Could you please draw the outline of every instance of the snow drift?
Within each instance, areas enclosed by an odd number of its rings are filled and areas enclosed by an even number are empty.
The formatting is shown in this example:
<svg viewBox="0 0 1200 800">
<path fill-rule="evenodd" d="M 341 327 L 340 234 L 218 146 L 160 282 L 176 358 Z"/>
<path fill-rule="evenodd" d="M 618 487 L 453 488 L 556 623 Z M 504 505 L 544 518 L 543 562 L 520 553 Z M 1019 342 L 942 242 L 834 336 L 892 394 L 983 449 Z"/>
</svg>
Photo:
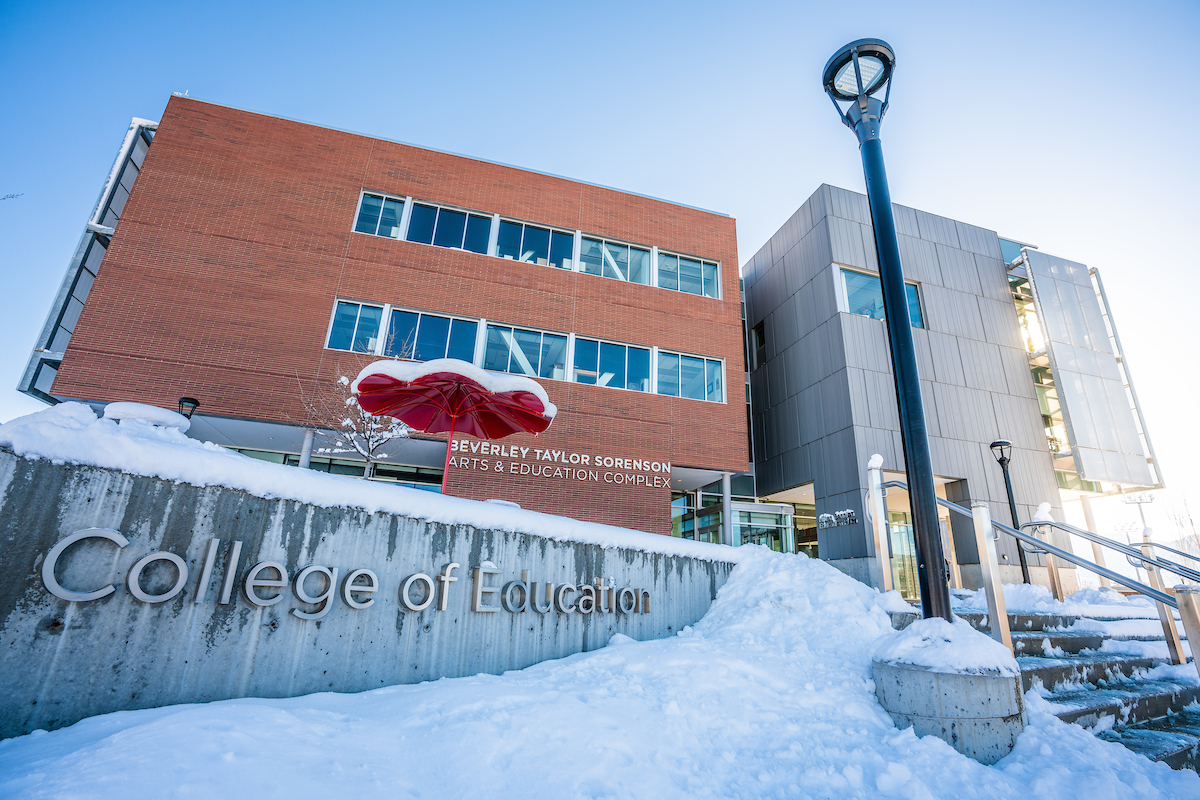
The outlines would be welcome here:
<svg viewBox="0 0 1200 800">
<path fill-rule="evenodd" d="M 245 700 L 119 713 L 89 719 L 65 729 L 0 742 L 0 797 L 262 797 L 333 796 L 529 798 L 856 797 L 957 798 L 1179 798 L 1200 796 L 1200 777 L 1159 765 L 1058 720 L 1038 696 L 1029 695 L 1029 723 L 1012 754 L 990 768 L 962 756 L 941 740 L 898 730 L 875 699 L 870 673 L 871 654 L 893 631 L 876 592 L 821 562 L 745 546 L 743 558 L 704 619 L 674 638 L 640 643 L 619 635 L 605 648 L 513 672 L 381 689 L 355 695 L 320 694 L 284 700 Z"/>
</svg>

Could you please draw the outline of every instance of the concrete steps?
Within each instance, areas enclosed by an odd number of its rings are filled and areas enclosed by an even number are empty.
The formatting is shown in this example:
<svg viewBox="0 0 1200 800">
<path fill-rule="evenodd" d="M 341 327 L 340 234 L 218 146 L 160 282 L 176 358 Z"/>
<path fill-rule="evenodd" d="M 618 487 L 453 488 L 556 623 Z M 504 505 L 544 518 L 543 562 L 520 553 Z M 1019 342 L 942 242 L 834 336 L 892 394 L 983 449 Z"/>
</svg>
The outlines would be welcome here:
<svg viewBox="0 0 1200 800">
<path fill-rule="evenodd" d="M 1157 619 L 1143 621 L 1151 624 L 1122 624 L 1123 620 L 1052 614 L 1010 612 L 1009 622 L 1014 652 L 1022 674 L 1022 687 L 1027 691 L 1034 689 L 1056 708 L 1058 718 L 1094 730 L 1098 736 L 1177 769 L 1200 769 L 1200 685 L 1149 678 L 1146 671 L 1166 663 L 1165 659 L 1103 651 L 1106 641 L 1164 642 L 1164 635 L 1148 633 L 1159 625 Z M 983 632 L 988 632 L 987 614 L 966 612 L 958 615 Z M 893 613 L 893 626 L 902 629 L 920 616 Z M 1116 623 L 1117 635 L 1098 630 L 1097 622 Z"/>
</svg>

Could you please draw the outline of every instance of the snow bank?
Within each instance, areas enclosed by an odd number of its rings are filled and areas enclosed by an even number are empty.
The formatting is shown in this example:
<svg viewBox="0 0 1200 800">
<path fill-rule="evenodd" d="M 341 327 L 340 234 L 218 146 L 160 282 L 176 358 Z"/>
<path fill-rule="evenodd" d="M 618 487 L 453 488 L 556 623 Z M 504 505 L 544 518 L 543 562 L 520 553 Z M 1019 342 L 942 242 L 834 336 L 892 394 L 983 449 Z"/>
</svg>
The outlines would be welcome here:
<svg viewBox="0 0 1200 800">
<path fill-rule="evenodd" d="M 115 402 L 107 405 L 104 410 L 103 418 L 119 421 L 128 420 L 136 420 L 167 428 L 171 428 L 184 432 L 190 429 L 191 421 L 179 413 L 158 407 L 134 402 Z"/>
<path fill-rule="evenodd" d="M 1200 777 L 1153 763 L 1053 717 L 1052 707 L 1031 694 L 1029 721 L 1012 754 L 991 768 L 960 755 L 942 740 L 898 730 L 875 699 L 870 673 L 871 654 L 891 628 L 874 591 L 819 561 L 749 547 L 705 619 L 675 638 L 641 643 L 615 636 L 609 647 L 498 676 L 481 676 L 386 688 L 355 695 L 319 694 L 292 699 L 242 700 L 113 714 L 85 720 L 67 729 L 0 742 L 0 797 L 276 797 L 657 798 L 733 797 L 746 798 L 856 797 L 953 798 L 1176 798 L 1200 796 Z"/>
<path fill-rule="evenodd" d="M 520 532 L 556 540 L 588 543 L 610 548 L 626 548 L 713 561 L 737 562 L 739 549 L 586 522 L 495 504 L 489 504 L 402 487 L 289 467 L 253 459 L 211 443 L 191 439 L 178 429 L 160 427 L 137 419 L 125 418 L 119 425 L 111 419 L 98 419 L 89 407 L 80 403 L 64 403 L 0 425 L 0 443 L 20 456 L 107 468 L 199 486 L 214 485 L 243 490 L 263 498 L 293 500 L 323 507 L 343 507 L 404 515 L 442 523 Z"/>
<path fill-rule="evenodd" d="M 980 674 L 986 673 L 1017 677 L 1020 673 L 1017 662 L 1010 651 L 1000 643 L 977 630 L 960 618 L 955 618 L 952 623 L 938 617 L 916 621 L 903 630 L 885 638 L 875 650 L 873 658 L 878 661 L 888 661 L 925 667 L 937 672 Z"/>
</svg>

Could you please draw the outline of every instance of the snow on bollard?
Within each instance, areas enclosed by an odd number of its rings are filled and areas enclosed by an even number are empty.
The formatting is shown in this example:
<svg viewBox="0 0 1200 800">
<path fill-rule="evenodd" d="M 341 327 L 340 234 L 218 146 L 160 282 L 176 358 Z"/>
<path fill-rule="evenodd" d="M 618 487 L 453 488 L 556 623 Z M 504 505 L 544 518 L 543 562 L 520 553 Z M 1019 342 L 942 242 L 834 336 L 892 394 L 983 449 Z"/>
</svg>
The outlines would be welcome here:
<svg viewBox="0 0 1200 800">
<path fill-rule="evenodd" d="M 917 736 L 936 735 L 964 754 L 984 764 L 993 764 L 1009 753 L 1027 722 L 1019 668 L 1010 651 L 957 617 L 952 624 L 938 617 L 917 621 L 903 630 L 884 638 L 873 655 L 872 674 L 878 700 L 899 728 L 912 727 Z"/>
</svg>

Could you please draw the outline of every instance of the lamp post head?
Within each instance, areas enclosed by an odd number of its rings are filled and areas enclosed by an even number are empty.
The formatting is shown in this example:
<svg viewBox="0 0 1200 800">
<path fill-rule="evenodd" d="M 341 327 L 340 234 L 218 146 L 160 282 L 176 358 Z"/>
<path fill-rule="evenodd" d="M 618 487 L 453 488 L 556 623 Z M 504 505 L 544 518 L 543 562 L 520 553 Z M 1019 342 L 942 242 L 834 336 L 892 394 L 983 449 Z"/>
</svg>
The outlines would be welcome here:
<svg viewBox="0 0 1200 800">
<path fill-rule="evenodd" d="M 1004 468 L 1009 463 L 1012 444 L 1010 440 L 997 440 L 989 445 L 998 463 Z"/>
<path fill-rule="evenodd" d="M 847 44 L 831 57 L 824 68 L 822 83 L 843 122 L 855 132 L 861 144 L 870 139 L 878 139 L 881 120 L 888 107 L 895 57 L 891 46 L 879 39 L 862 39 Z M 883 91 L 882 101 L 877 95 Z M 840 103 L 847 103 L 845 109 Z"/>
<path fill-rule="evenodd" d="M 185 396 L 178 399 L 178 412 L 186 418 L 190 420 L 194 412 L 200 404 L 198 400 Z"/>
</svg>

